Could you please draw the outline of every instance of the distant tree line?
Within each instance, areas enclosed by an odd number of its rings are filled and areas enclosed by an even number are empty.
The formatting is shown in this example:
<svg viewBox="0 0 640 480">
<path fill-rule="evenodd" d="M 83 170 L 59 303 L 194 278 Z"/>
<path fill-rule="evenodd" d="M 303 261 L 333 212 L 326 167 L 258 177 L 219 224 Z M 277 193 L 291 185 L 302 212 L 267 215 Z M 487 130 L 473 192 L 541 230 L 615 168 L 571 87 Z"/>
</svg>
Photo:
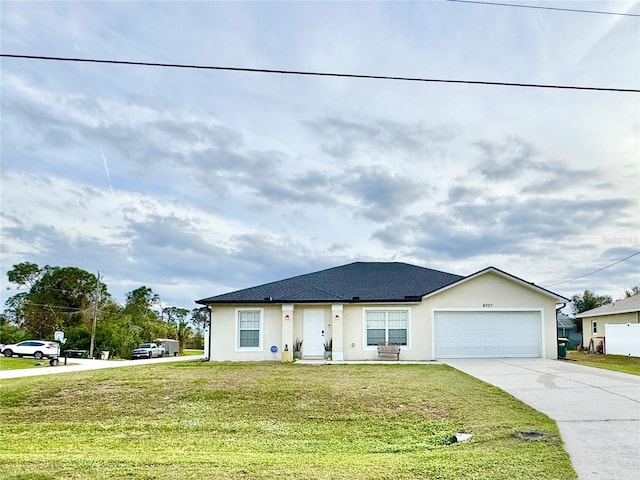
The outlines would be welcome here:
<svg viewBox="0 0 640 480">
<path fill-rule="evenodd" d="M 96 275 L 76 267 L 39 266 L 33 263 L 25 262 L 13 266 L 7 274 L 9 282 L 27 290 L 7 298 L 4 310 L 0 315 L 0 343 L 5 344 L 28 339 L 53 340 L 55 331 L 63 331 L 67 340 L 62 349 L 90 349 L 92 329 L 94 333 L 94 354 L 107 349 L 114 357 L 127 358 L 138 344 L 160 338 L 173 338 L 179 340 L 181 348 L 203 348 L 203 333 L 208 317 L 205 307 L 190 310 L 176 306 L 162 307 L 159 296 L 148 287 L 142 286 L 127 293 L 124 306 L 116 303 L 109 294 L 107 285 Z"/>
</svg>

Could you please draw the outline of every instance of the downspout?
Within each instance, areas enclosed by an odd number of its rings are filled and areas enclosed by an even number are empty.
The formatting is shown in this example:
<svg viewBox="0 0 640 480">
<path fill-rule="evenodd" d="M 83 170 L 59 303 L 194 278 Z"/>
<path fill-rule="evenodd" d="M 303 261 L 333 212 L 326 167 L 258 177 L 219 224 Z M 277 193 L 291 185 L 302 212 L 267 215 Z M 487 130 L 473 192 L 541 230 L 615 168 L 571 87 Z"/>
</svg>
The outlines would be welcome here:
<svg viewBox="0 0 640 480">
<path fill-rule="evenodd" d="M 568 303 L 565 303 L 561 304 L 555 304 L 561 306 L 556 306 L 556 332 L 557 332 L 559 325 L 558 319 L 558 315 L 559 311 L 563 309 L 567 304 Z M 563 328 L 563 335 L 564 333 L 564 326 Z"/>
<path fill-rule="evenodd" d="M 558 326 L 559 328 L 558 314 L 562 308 L 566 307 L 566 303 L 561 303 L 563 304 L 556 304 L 556 339 L 557 341 L 558 335 Z M 558 342 L 556 341 L 556 354 L 559 359 L 559 351 Z M 563 335 L 565 335 L 565 330 L 563 325 L 562 330 Z M 544 343 L 544 338 L 543 341 Z"/>
<path fill-rule="evenodd" d="M 208 335 L 208 350 L 206 353 L 206 361 L 211 361 L 212 338 L 212 309 L 210 305 L 207 305 L 207 307 L 209 315 L 208 330 L 209 330 Z"/>
</svg>

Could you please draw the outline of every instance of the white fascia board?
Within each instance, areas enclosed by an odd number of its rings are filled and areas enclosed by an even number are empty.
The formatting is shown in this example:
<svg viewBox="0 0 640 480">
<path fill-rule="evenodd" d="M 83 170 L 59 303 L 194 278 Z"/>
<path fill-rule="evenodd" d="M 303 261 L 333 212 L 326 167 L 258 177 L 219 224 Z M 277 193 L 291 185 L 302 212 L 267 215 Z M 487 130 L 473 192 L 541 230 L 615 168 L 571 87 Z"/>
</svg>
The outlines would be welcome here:
<svg viewBox="0 0 640 480">
<path fill-rule="evenodd" d="M 631 313 L 637 313 L 640 311 L 636 308 L 634 309 L 620 310 L 616 311 L 602 312 L 598 313 L 598 312 L 583 314 L 576 314 L 576 318 L 581 318 L 579 319 L 585 318 L 603 316 Z"/>
</svg>

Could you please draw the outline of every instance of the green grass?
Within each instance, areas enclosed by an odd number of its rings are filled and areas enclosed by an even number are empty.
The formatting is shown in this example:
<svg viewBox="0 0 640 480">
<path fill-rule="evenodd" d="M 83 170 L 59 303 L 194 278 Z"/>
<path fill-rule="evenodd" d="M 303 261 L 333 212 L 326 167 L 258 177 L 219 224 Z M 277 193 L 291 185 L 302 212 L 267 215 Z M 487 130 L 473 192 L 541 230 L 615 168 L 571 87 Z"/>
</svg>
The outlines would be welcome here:
<svg viewBox="0 0 640 480">
<path fill-rule="evenodd" d="M 576 479 L 554 422 L 500 390 L 443 365 L 330 365 L 316 366 L 274 363 L 238 364 L 191 362 L 62 374 L 49 377 L 4 380 L 0 385 L 1 478 L 78 479 L 166 478 L 267 479 L 295 478 L 314 479 Z M 543 441 L 526 441 L 516 434 L 521 431 L 544 432 Z M 471 442 L 451 443 L 456 432 L 473 433 Z"/>
<path fill-rule="evenodd" d="M 12 357 L 8 358 L 0 355 L 0 370 L 10 370 L 32 368 L 49 367 L 48 359 L 36 360 L 32 358 L 22 358 Z"/>
<path fill-rule="evenodd" d="M 585 352 L 571 351 L 567 351 L 567 359 L 571 360 L 583 365 L 605 369 L 636 375 L 640 375 L 640 358 L 615 355 L 590 354 Z"/>
<path fill-rule="evenodd" d="M 186 356 L 197 356 L 204 355 L 204 350 L 192 349 L 184 349 L 183 351 L 183 355 Z"/>
</svg>

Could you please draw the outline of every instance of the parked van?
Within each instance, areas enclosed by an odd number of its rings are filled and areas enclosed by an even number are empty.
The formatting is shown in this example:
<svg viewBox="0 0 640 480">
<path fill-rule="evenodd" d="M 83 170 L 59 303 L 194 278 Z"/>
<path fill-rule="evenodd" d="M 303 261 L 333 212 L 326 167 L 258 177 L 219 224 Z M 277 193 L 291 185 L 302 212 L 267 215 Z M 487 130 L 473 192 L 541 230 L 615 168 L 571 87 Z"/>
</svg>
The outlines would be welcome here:
<svg viewBox="0 0 640 480">
<path fill-rule="evenodd" d="M 164 355 L 171 356 L 179 356 L 179 341 L 172 339 L 157 339 L 155 342 L 164 348 Z"/>
</svg>

